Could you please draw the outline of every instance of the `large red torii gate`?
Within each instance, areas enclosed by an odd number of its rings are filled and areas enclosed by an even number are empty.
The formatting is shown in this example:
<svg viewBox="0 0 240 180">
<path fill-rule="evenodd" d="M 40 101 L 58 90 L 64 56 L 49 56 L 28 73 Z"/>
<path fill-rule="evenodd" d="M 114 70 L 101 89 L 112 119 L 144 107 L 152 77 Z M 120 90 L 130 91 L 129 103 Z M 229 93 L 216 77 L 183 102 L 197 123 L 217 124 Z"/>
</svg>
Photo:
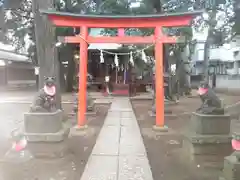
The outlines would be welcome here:
<svg viewBox="0 0 240 180">
<path fill-rule="evenodd" d="M 88 43 L 109 43 L 132 44 L 155 44 L 155 55 L 156 63 L 155 61 L 156 73 L 156 126 L 160 128 L 164 128 L 164 99 L 163 66 L 163 43 L 177 43 L 178 37 L 168 36 L 164 35 L 162 29 L 164 27 L 172 27 L 189 26 L 193 18 L 202 13 L 202 11 L 181 13 L 163 14 L 137 15 L 123 15 L 119 16 L 111 15 L 87 15 L 41 10 L 41 13 L 47 15 L 49 19 L 55 26 L 64 27 L 80 27 L 80 35 L 72 36 L 66 36 L 63 41 L 66 43 L 79 43 L 80 45 L 79 81 L 79 90 L 78 95 L 79 99 L 78 112 L 78 127 L 80 128 L 86 124 L 85 114 L 86 112 L 86 94 L 88 51 Z M 88 35 L 88 28 L 118 28 L 118 36 L 114 37 L 94 37 Z M 147 36 L 141 37 L 137 36 L 125 36 L 125 28 L 155 28 L 155 34 L 151 36 Z"/>
</svg>

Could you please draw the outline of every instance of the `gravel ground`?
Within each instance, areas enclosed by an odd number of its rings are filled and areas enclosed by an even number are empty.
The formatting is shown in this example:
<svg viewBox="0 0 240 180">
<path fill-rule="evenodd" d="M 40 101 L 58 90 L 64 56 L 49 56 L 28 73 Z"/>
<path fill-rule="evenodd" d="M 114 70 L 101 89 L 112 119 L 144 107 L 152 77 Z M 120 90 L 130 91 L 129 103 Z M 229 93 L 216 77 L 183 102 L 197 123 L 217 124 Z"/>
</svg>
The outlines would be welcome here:
<svg viewBox="0 0 240 180">
<path fill-rule="evenodd" d="M 195 110 L 200 104 L 199 99 L 195 98 L 184 98 L 180 100 L 180 104 L 171 108 L 178 118 L 174 120 L 171 120 L 165 117 L 165 124 L 171 129 L 170 133 L 162 133 L 152 130 L 152 128 L 155 123 L 155 118 L 149 116 L 148 111 L 151 110 L 151 106 L 152 102 L 149 100 L 132 100 L 132 104 L 136 115 L 148 156 L 153 175 L 154 180 L 218 180 L 220 172 L 222 171 L 210 169 L 205 169 L 198 164 L 196 164 L 190 160 L 186 150 L 183 146 L 183 138 L 182 133 L 186 132 L 189 121 L 189 116 L 185 116 L 179 115 L 185 112 L 191 112 Z M 229 98 L 225 97 L 227 105 L 237 103 L 240 97 L 234 98 Z M 234 126 L 236 131 L 239 126 L 239 120 L 233 120 L 233 128 Z"/>
<path fill-rule="evenodd" d="M 0 180 L 70 180 L 79 180 L 83 171 L 89 156 L 96 141 L 98 135 L 103 124 L 109 105 L 96 105 L 97 112 L 97 116 L 90 116 L 87 118 L 89 127 L 85 130 L 81 136 L 69 136 L 64 142 L 52 145 L 53 144 L 29 144 L 23 154 L 10 151 L 9 155 L 5 155 L 6 151 L 10 148 L 10 144 L 7 135 L 13 127 L 14 122 L 17 122 L 16 119 L 19 119 L 23 112 L 25 112 L 28 108 L 28 106 L 12 105 L 7 106 L 3 105 L 1 115 L 5 115 L 8 119 L 5 118 L 4 126 L 0 126 L 1 127 L 0 131 L 1 131 L 0 139 L 4 141 L 0 147 L 1 151 L 0 170 Z M 41 149 L 47 152 L 53 152 L 51 151 L 58 152 L 61 148 L 65 152 L 65 156 L 61 158 L 33 158 L 32 151 L 34 149 Z M 75 117 L 73 118 L 66 123 L 69 125 L 76 123 Z M 9 114 L 10 107 L 16 109 L 13 117 L 13 113 Z M 71 107 L 65 107 L 68 111 L 72 108 Z M 19 124 L 15 124 L 16 127 L 21 125 Z M 5 113 L 3 109 L 5 109 Z"/>
</svg>

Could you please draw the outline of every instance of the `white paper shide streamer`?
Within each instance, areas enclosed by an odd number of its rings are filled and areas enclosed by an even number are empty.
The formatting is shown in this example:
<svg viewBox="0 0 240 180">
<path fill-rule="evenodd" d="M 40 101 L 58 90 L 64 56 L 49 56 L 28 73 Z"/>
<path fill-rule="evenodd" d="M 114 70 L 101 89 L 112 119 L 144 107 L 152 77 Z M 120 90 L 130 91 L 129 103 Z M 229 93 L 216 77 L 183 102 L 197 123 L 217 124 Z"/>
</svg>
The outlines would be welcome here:
<svg viewBox="0 0 240 180">
<path fill-rule="evenodd" d="M 115 54 L 114 62 L 116 67 L 119 67 L 119 62 L 117 54 Z"/>
<path fill-rule="evenodd" d="M 100 54 L 100 63 L 104 63 L 104 59 L 103 52 L 101 49 Z"/>
<path fill-rule="evenodd" d="M 146 64 L 148 62 L 147 57 L 143 49 L 142 52 L 142 59 Z"/>
<path fill-rule="evenodd" d="M 129 60 L 132 65 L 133 66 L 134 66 L 133 55 L 131 50 L 130 55 L 130 60 Z"/>
<path fill-rule="evenodd" d="M 121 67 L 121 71 L 124 71 L 124 65 L 122 63 Z"/>
</svg>

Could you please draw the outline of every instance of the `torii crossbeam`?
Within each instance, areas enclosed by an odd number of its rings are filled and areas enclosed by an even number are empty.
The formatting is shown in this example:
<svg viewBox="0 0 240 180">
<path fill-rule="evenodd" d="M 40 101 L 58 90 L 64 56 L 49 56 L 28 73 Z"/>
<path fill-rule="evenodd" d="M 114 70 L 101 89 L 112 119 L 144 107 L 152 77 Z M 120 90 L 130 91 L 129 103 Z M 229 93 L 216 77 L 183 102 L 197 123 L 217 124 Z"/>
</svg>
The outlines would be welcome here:
<svg viewBox="0 0 240 180">
<path fill-rule="evenodd" d="M 78 112 L 78 127 L 84 126 L 86 123 L 86 119 L 85 115 L 86 111 L 86 90 L 87 78 L 88 47 L 88 43 L 108 43 L 131 44 L 155 44 L 155 55 L 156 63 L 155 61 L 156 73 L 156 127 L 164 128 L 164 93 L 163 70 L 163 43 L 177 43 L 178 37 L 172 37 L 164 35 L 162 28 L 165 27 L 172 27 L 189 26 L 193 18 L 201 14 L 202 11 L 182 13 L 164 14 L 136 15 L 124 15 L 120 16 L 108 15 L 88 15 L 67 13 L 41 10 L 41 13 L 48 16 L 49 20 L 56 26 L 63 27 L 80 27 L 80 35 L 74 36 L 67 36 L 62 38 L 62 41 L 66 43 L 79 43 L 80 45 L 79 81 L 79 90 L 78 95 L 79 99 Z M 114 37 L 94 37 L 88 35 L 88 28 L 118 28 L 118 36 Z M 155 31 L 154 35 L 141 37 L 137 36 L 125 36 L 125 28 L 154 28 Z"/>
</svg>

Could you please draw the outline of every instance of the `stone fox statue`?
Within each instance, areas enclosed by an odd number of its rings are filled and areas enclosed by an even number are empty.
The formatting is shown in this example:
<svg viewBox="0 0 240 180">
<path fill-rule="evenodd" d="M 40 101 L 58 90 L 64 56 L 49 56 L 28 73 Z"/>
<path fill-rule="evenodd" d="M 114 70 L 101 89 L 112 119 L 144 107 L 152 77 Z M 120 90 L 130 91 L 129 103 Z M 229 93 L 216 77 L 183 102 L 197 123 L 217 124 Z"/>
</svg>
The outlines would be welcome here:
<svg viewBox="0 0 240 180">
<path fill-rule="evenodd" d="M 201 107 L 198 109 L 197 110 L 198 113 L 205 114 L 224 114 L 224 107 L 223 109 L 221 101 L 213 90 L 213 89 L 209 87 L 208 83 L 202 82 L 198 90 L 198 94 L 200 95 L 200 100 L 201 98 L 202 103 Z"/>
<path fill-rule="evenodd" d="M 55 77 L 45 77 L 44 81 L 44 87 L 41 89 L 40 89 L 33 102 L 30 109 L 30 112 L 51 112 L 56 111 L 56 92 Z"/>
</svg>

